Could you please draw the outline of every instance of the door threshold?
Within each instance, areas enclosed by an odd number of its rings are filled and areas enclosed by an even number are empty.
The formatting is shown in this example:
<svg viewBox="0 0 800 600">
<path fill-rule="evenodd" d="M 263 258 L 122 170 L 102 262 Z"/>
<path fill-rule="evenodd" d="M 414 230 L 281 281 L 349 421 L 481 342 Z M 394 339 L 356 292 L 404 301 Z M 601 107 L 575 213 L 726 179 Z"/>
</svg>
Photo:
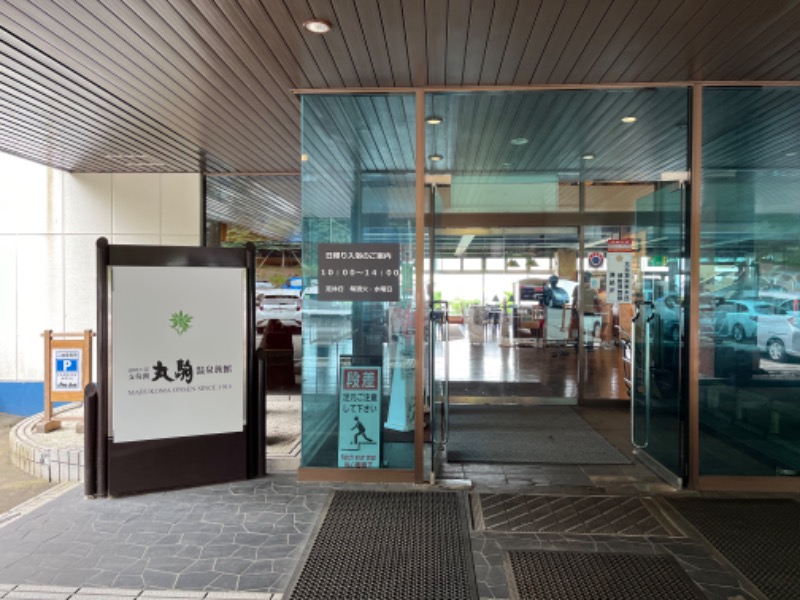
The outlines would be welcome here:
<svg viewBox="0 0 800 600">
<path fill-rule="evenodd" d="M 558 397 L 506 396 L 450 396 L 450 404 L 473 404 L 496 405 L 517 405 L 540 406 L 574 406 L 578 405 L 577 398 L 567 397 Z"/>
</svg>

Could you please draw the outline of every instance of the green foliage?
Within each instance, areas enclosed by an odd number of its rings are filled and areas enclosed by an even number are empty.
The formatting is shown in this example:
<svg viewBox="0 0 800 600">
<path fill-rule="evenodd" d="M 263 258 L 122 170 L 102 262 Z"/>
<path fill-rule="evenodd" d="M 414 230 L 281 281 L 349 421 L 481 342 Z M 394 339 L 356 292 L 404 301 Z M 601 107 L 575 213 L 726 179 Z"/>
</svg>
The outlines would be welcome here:
<svg viewBox="0 0 800 600">
<path fill-rule="evenodd" d="M 469 299 L 467 300 L 459 298 L 451 300 L 449 306 L 449 310 L 450 314 L 463 314 L 467 311 L 469 306 L 474 305 L 479 305 L 480 301 L 476 299 Z"/>
</svg>

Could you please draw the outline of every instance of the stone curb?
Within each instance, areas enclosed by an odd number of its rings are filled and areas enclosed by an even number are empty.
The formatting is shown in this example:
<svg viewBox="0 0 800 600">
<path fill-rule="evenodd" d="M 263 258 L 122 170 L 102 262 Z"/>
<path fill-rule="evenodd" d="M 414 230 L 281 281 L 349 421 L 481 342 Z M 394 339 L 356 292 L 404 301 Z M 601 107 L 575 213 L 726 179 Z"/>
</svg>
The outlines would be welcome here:
<svg viewBox="0 0 800 600">
<path fill-rule="evenodd" d="M 45 446 L 33 439 L 30 434 L 41 419 L 43 413 L 38 413 L 21 421 L 14 426 L 9 434 L 11 450 L 11 458 L 14 465 L 32 476 L 55 483 L 66 482 L 82 482 L 84 478 L 84 448 L 74 449 L 54 448 Z M 300 464 L 300 442 L 298 441 L 288 453 L 279 455 L 267 454 L 267 472 L 285 472 L 296 471 Z M 54 416 L 81 406 L 82 402 L 75 402 L 54 409 Z M 299 400 L 298 396 L 285 396 L 287 400 L 295 399 Z"/>
<path fill-rule="evenodd" d="M 175 590 L 141 590 L 125 588 L 101 588 L 30 585 L 20 585 L 0 584 L 0 598 L 4 599 L 59 600 L 121 600 L 125 599 L 172 600 L 184 599 L 207 600 L 282 600 L 282 594 L 247 592 L 219 592 L 211 591 L 207 592 L 199 591 L 194 592 Z"/>
<path fill-rule="evenodd" d="M 11 458 L 14 465 L 33 476 L 52 482 L 81 482 L 84 478 L 84 448 L 76 449 L 52 448 L 43 445 L 35 441 L 30 434 L 41 418 L 42 413 L 38 413 L 21 421 L 14 426 L 9 434 L 11 450 Z M 76 402 L 54 409 L 54 415 L 80 407 L 82 403 Z"/>
</svg>

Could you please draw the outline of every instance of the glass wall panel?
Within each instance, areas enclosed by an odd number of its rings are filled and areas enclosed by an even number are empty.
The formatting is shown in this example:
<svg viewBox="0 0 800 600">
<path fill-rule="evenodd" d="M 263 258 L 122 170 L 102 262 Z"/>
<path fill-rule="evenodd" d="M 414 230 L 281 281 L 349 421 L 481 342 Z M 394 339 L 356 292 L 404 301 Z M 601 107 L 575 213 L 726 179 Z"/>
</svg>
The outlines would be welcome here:
<svg viewBox="0 0 800 600">
<path fill-rule="evenodd" d="M 800 203 L 800 88 L 705 89 L 704 95 L 700 332 L 700 469 L 702 475 L 795 476 L 800 472 L 800 412 L 797 407 L 800 390 L 800 337 L 798 305 L 800 298 Z"/>
<path fill-rule="evenodd" d="M 302 101 L 302 140 L 304 160 L 302 164 L 303 278 L 307 290 L 303 311 L 303 379 L 302 466 L 311 467 L 414 468 L 414 346 L 415 176 L 415 112 L 413 95 L 305 96 Z M 325 300 L 319 294 L 319 245 L 328 243 L 345 244 L 356 250 L 367 244 L 383 244 L 399 257 L 395 301 L 371 300 Z M 367 397 L 353 404 L 351 392 L 343 403 L 343 367 L 378 367 L 381 374 L 377 405 Z M 353 265 L 362 286 L 368 286 L 363 270 Z M 352 284 L 345 281 L 344 288 L 352 292 Z"/>
<path fill-rule="evenodd" d="M 427 173 L 449 187 L 436 211 L 442 213 L 522 213 L 590 211 L 634 211 L 635 200 L 649 192 L 636 187 L 600 190 L 586 197 L 584 207 L 580 206 L 579 181 L 647 183 L 661 181 L 665 173 L 686 171 L 687 91 L 679 88 L 653 89 L 593 90 L 484 93 L 439 93 L 426 96 L 426 109 L 429 125 L 426 129 Z"/>
</svg>

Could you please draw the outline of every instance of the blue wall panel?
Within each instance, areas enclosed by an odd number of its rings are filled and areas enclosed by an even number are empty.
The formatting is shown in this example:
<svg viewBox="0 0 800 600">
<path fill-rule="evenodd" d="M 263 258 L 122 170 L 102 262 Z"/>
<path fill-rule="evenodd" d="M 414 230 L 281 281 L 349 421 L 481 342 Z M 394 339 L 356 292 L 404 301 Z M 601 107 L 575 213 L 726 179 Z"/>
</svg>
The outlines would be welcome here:
<svg viewBox="0 0 800 600">
<path fill-rule="evenodd" d="M 29 416 L 38 413 L 43 412 L 44 395 L 43 382 L 0 382 L 0 412 L 23 416 Z"/>
</svg>

